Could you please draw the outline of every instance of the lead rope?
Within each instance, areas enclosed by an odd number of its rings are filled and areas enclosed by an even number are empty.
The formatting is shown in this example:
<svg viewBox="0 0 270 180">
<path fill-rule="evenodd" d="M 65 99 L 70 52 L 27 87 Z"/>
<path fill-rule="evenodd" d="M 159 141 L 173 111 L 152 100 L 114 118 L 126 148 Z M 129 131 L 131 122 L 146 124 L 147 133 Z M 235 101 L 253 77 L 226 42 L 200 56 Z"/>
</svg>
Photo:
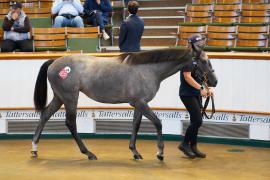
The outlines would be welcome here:
<svg viewBox="0 0 270 180">
<path fill-rule="evenodd" d="M 214 97 L 212 96 L 208 96 L 205 101 L 204 105 L 202 109 L 202 117 L 204 116 L 208 119 L 212 119 L 213 116 L 215 112 L 215 108 Z M 210 100 L 211 98 L 212 106 L 211 115 L 209 116 L 207 115 L 206 110 Z M 208 92 L 209 90 L 209 88 L 205 82 L 203 82 L 204 85 L 207 90 Z"/>
</svg>

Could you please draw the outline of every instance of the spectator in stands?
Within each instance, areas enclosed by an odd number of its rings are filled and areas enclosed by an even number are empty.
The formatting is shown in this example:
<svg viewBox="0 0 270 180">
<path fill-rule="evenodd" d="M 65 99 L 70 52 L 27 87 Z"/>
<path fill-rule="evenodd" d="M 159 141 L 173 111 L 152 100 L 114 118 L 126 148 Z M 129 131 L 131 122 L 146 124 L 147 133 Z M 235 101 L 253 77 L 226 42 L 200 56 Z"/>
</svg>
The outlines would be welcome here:
<svg viewBox="0 0 270 180">
<path fill-rule="evenodd" d="M 108 22 L 109 20 L 108 13 L 112 11 L 112 7 L 110 1 L 111 0 L 86 0 L 84 4 L 84 11 L 87 16 L 88 16 L 88 21 L 95 26 L 100 26 L 100 29 L 103 35 L 103 38 L 106 40 L 110 38 L 108 34 L 107 34 L 105 30 L 105 26 Z"/>
<path fill-rule="evenodd" d="M 129 1 L 128 6 L 128 10 L 130 14 L 128 18 L 126 20 L 122 22 L 120 29 L 119 38 L 119 47 L 121 52 L 133 52 L 140 51 L 140 42 L 144 29 L 144 22 L 141 18 L 136 15 L 139 7 L 139 3 L 136 1 Z"/>
<path fill-rule="evenodd" d="M 29 52 L 33 51 L 33 46 L 32 41 L 30 38 L 30 33 L 29 33 L 31 28 L 30 21 L 28 17 L 24 12 L 22 9 L 22 4 L 18 2 L 15 2 L 12 7 L 12 8 L 6 16 L 5 16 L 3 24 L 3 28 L 4 34 L 1 51 L 4 52 L 11 52 L 17 49 L 18 49 L 23 52 Z"/>
<path fill-rule="evenodd" d="M 183 67 L 181 71 L 181 75 L 180 77 L 181 83 L 179 92 L 180 98 L 190 115 L 190 124 L 186 131 L 184 139 L 182 143 L 178 148 L 186 155 L 191 158 L 197 157 L 201 158 L 205 158 L 207 155 L 199 151 L 197 147 L 197 137 L 199 128 L 202 124 L 202 116 L 201 112 L 202 104 L 202 97 L 213 96 L 213 88 L 206 89 L 202 84 L 202 80 L 196 77 L 194 74 L 195 69 L 194 62 L 191 62 Z M 194 59 L 199 60 L 208 58 L 203 50 L 203 48 L 205 45 L 205 39 L 202 35 L 198 34 L 194 34 L 188 39 L 189 45 L 188 45 L 191 50 Z"/>
<path fill-rule="evenodd" d="M 57 15 L 55 19 L 54 26 L 55 27 L 84 27 L 83 20 L 79 15 L 81 13 L 83 13 L 83 7 L 80 1 L 81 0 L 55 0 L 52 7 L 52 13 L 53 15 Z"/>
</svg>

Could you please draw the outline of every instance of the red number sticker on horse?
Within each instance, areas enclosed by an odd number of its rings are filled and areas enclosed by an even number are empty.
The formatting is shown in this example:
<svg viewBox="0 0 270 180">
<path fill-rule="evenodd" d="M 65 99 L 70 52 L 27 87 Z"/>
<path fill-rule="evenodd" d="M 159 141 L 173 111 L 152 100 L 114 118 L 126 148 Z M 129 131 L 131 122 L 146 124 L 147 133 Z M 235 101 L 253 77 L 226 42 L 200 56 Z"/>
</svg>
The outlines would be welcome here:
<svg viewBox="0 0 270 180">
<path fill-rule="evenodd" d="M 68 75 L 71 71 L 71 68 L 67 66 L 65 68 L 61 69 L 60 73 L 59 71 L 59 75 L 62 79 L 66 79 Z"/>
</svg>

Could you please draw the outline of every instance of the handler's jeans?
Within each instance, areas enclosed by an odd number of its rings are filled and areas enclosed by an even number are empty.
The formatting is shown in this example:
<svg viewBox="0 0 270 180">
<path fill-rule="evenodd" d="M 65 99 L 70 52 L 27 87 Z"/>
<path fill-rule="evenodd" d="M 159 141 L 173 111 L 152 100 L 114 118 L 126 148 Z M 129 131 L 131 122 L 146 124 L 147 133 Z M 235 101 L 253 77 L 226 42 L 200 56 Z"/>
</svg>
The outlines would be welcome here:
<svg viewBox="0 0 270 180">
<path fill-rule="evenodd" d="M 100 26 L 100 29 L 101 31 L 105 29 L 105 26 L 108 22 L 108 20 L 106 16 L 103 16 L 103 13 L 100 11 L 96 11 L 94 15 L 89 17 L 88 20 L 89 22 L 95 26 Z"/>
<path fill-rule="evenodd" d="M 197 144 L 197 137 L 199 128 L 202 124 L 201 104 L 201 102 L 200 97 L 192 96 L 180 96 L 181 101 L 182 101 L 190 115 L 190 124 L 186 131 L 183 143 L 184 144 L 188 145 L 189 144 L 192 146 Z"/>
<path fill-rule="evenodd" d="M 55 18 L 54 26 L 55 28 L 62 27 L 84 27 L 83 19 L 79 16 L 73 17 L 75 18 L 70 18 L 70 19 L 60 15 Z"/>
</svg>

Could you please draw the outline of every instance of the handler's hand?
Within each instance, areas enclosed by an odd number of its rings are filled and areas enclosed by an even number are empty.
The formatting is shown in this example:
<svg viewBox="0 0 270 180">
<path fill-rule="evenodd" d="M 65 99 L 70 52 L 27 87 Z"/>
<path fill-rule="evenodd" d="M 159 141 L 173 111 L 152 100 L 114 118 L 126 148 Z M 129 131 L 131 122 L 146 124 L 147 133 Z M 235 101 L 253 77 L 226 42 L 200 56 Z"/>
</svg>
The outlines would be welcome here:
<svg viewBox="0 0 270 180">
<path fill-rule="evenodd" d="M 206 89 L 201 89 L 200 92 L 201 96 L 205 98 L 207 97 L 207 93 L 208 94 Z"/>
<path fill-rule="evenodd" d="M 214 89 L 211 87 L 209 87 L 208 92 L 207 96 L 208 95 L 209 96 L 213 96 L 214 94 Z"/>
<path fill-rule="evenodd" d="M 19 15 L 18 14 L 17 12 L 13 12 L 11 16 L 12 19 L 15 20 L 17 19 Z"/>
</svg>

